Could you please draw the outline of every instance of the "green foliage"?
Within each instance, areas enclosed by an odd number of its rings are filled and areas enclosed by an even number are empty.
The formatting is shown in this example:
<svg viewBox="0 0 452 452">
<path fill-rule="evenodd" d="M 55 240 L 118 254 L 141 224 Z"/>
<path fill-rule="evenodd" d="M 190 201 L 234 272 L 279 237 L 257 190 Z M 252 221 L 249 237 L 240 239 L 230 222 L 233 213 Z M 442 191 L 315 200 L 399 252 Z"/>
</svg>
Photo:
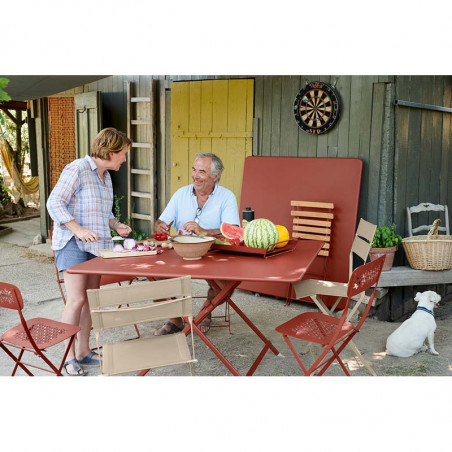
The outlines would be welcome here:
<svg viewBox="0 0 452 452">
<path fill-rule="evenodd" d="M 121 214 L 120 203 L 125 196 L 123 194 L 122 196 L 114 195 L 114 214 L 117 220 L 120 221 L 121 221 Z"/>
<path fill-rule="evenodd" d="M 127 218 L 123 223 L 131 226 L 132 230 L 131 234 L 134 239 L 138 241 L 142 240 L 147 238 L 147 234 L 141 231 L 137 230 L 133 228 L 131 219 Z M 121 212 L 120 203 L 126 196 L 122 196 L 114 195 L 114 205 L 113 209 L 115 218 L 119 221 L 121 221 Z M 111 230 L 111 236 L 116 236 L 119 234 L 115 231 Z"/>
<path fill-rule="evenodd" d="M 372 248 L 386 248 L 395 246 L 397 247 L 402 240 L 401 236 L 395 233 L 395 225 L 390 226 L 392 227 L 382 226 L 378 227 L 375 233 L 373 242 L 372 244 Z"/>
<path fill-rule="evenodd" d="M 2 112 L 0 110 L 0 136 L 1 136 L 5 137 L 6 133 L 5 128 L 6 130 L 6 121 L 5 117 L 4 117 Z"/>
<path fill-rule="evenodd" d="M 5 78 L 0 78 L 0 101 L 10 101 L 11 99 L 11 98 L 4 90 L 7 86 L 9 83 L 9 79 Z"/>
<path fill-rule="evenodd" d="M 11 202 L 11 198 L 9 192 L 4 183 L 3 177 L 0 174 L 0 205 L 3 205 L 9 202 Z"/>
<path fill-rule="evenodd" d="M 121 212 L 120 203 L 123 198 L 124 200 L 124 196 L 122 196 L 114 195 L 114 203 L 113 210 L 115 218 L 119 221 L 121 221 Z M 113 237 L 119 235 L 115 230 L 111 229 L 111 234 Z"/>
<path fill-rule="evenodd" d="M 132 229 L 132 238 L 133 238 L 138 241 L 144 240 L 147 236 L 144 232 L 134 229 Z"/>
</svg>

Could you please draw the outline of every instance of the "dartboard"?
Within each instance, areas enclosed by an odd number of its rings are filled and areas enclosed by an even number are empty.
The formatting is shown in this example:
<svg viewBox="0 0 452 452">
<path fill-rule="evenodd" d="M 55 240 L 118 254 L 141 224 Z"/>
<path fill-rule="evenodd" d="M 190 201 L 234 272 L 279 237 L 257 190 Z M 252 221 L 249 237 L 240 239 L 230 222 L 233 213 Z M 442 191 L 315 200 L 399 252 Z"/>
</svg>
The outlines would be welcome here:
<svg viewBox="0 0 452 452">
<path fill-rule="evenodd" d="M 326 132 L 334 126 L 339 118 L 340 108 L 339 95 L 331 85 L 321 82 L 311 82 L 301 89 L 295 98 L 294 107 L 294 113 L 295 119 L 300 128 L 306 132 L 312 134 L 321 134 Z"/>
</svg>

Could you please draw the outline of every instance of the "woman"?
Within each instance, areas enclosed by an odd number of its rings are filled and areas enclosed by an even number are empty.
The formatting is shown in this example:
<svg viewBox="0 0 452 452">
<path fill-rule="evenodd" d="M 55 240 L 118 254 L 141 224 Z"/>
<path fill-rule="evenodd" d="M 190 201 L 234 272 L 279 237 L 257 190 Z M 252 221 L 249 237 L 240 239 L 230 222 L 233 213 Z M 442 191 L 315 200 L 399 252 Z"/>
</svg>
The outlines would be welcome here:
<svg viewBox="0 0 452 452">
<path fill-rule="evenodd" d="M 77 336 L 77 351 L 73 343 L 64 366 L 67 376 L 83 376 L 87 374 L 80 365 L 99 365 L 99 356 L 89 347 L 89 337 L 92 323 L 88 303 L 86 290 L 100 288 L 100 276 L 69 274 L 66 270 L 73 266 L 96 257 L 99 249 L 111 247 L 111 228 L 124 238 L 132 231 L 130 227 L 117 221 L 112 213 L 113 199 L 113 190 L 109 170 L 118 171 L 124 162 L 131 145 L 131 140 L 123 133 L 113 128 L 106 128 L 95 137 L 90 156 L 76 160 L 65 167 L 47 202 L 47 209 L 54 223 L 52 247 L 55 252 L 56 265 L 59 271 L 63 271 L 67 298 L 62 320 L 64 322 L 80 326 L 81 330 Z"/>
</svg>

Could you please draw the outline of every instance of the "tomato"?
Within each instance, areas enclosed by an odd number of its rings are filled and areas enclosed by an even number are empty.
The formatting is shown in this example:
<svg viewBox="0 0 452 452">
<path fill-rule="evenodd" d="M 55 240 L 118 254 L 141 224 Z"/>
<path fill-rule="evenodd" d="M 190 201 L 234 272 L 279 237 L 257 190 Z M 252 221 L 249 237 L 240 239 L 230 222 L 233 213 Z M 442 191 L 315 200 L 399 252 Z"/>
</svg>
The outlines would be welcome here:
<svg viewBox="0 0 452 452">
<path fill-rule="evenodd" d="M 153 237 L 157 240 L 160 241 L 164 241 L 168 239 L 168 235 L 163 233 L 154 233 Z"/>
</svg>

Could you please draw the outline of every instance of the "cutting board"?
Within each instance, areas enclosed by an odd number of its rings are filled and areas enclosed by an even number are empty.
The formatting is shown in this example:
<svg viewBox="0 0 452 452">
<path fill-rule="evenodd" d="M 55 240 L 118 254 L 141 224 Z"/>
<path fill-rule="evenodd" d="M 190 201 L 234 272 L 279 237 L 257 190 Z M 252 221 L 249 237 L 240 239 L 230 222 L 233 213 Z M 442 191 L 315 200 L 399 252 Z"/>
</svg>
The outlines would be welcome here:
<svg viewBox="0 0 452 452">
<path fill-rule="evenodd" d="M 157 250 L 149 251 L 132 251 L 116 252 L 110 249 L 103 249 L 99 250 L 99 255 L 103 258 L 114 258 L 135 257 L 155 255 L 158 253 Z"/>
</svg>

